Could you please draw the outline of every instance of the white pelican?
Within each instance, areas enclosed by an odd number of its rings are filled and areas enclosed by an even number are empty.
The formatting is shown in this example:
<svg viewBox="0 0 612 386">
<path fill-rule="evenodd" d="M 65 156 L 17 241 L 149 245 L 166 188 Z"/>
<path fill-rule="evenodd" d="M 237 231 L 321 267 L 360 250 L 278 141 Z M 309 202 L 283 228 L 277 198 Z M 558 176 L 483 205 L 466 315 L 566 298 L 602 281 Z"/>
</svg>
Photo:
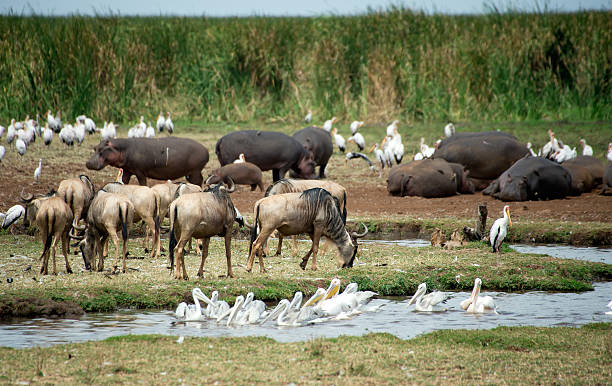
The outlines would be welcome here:
<svg viewBox="0 0 612 386">
<path fill-rule="evenodd" d="M 612 143 L 609 143 L 607 154 L 606 156 L 608 160 L 612 162 Z"/>
<path fill-rule="evenodd" d="M 151 138 L 155 137 L 155 129 L 151 126 L 150 122 L 149 122 L 146 128 L 145 133 L 145 137 L 147 138 Z"/>
<path fill-rule="evenodd" d="M 245 155 L 242 153 L 240 153 L 238 158 L 237 159 L 232 162 L 234 163 L 244 163 L 246 162 Z"/>
<path fill-rule="evenodd" d="M 360 151 L 364 151 L 363 150 L 365 147 L 365 140 L 363 136 L 359 133 L 357 133 L 359 132 L 355 133 L 350 137 L 348 138 L 348 142 L 352 142 L 355 143 L 358 147 Z"/>
<path fill-rule="evenodd" d="M 581 139 L 580 141 L 580 145 L 581 143 L 583 149 L 582 154 L 584 156 L 593 156 L 593 150 L 591 146 L 586 143 L 585 139 Z"/>
<path fill-rule="evenodd" d="M 331 131 L 334 123 L 337 122 L 337 118 L 336 117 L 332 117 L 330 120 L 325 121 L 324 126 L 323 124 L 323 129 L 329 132 Z"/>
<path fill-rule="evenodd" d="M 6 150 L 4 146 L 0 145 L 0 162 L 1 162 L 5 154 Z"/>
<path fill-rule="evenodd" d="M 277 305 L 274 309 L 267 313 L 264 317 L 259 323 L 260 324 L 264 324 L 269 320 L 278 318 L 279 314 L 287 307 L 289 306 L 290 302 L 286 299 L 282 299 Z"/>
<path fill-rule="evenodd" d="M 311 123 L 312 119 L 312 111 L 310 110 L 308 110 L 308 112 L 304 119 L 305 122 L 307 123 Z"/>
<path fill-rule="evenodd" d="M 42 168 L 42 159 L 39 159 L 39 164 L 37 168 L 35 169 L 34 176 L 35 181 L 39 181 L 38 180 L 41 174 Z"/>
<path fill-rule="evenodd" d="M 358 129 L 363 126 L 364 122 L 362 121 L 353 121 L 350 126 L 350 128 L 351 132 L 354 136 L 356 132 L 357 134 Z"/>
<path fill-rule="evenodd" d="M 25 142 L 20 138 L 19 137 L 16 141 L 16 148 L 19 154 L 22 156 L 25 154 L 27 147 Z"/>
<path fill-rule="evenodd" d="M 473 290 L 471 295 L 468 299 L 461 302 L 460 306 L 464 309 L 469 313 L 497 313 L 495 304 L 493 298 L 490 296 L 479 296 L 482 282 L 480 278 L 476 278 Z"/>
<path fill-rule="evenodd" d="M 426 283 L 421 283 L 418 287 L 417 291 L 409 301 L 408 306 L 414 303 L 416 311 L 425 312 L 440 312 L 447 311 L 447 308 L 441 306 L 438 304 L 445 302 L 449 296 L 439 291 L 435 291 L 425 295 L 427 288 Z"/>
<path fill-rule="evenodd" d="M 357 290 L 358 286 L 357 283 L 350 283 L 341 294 L 321 301 L 315 305 L 315 311 L 320 314 L 326 316 L 337 316 L 342 313 L 346 313 L 357 309 L 361 305 L 360 301 L 364 303 L 368 301 L 375 293 L 368 291 L 362 291 L 363 293 L 361 296 L 357 297 Z"/>
<path fill-rule="evenodd" d="M 194 301 L 194 305 L 188 305 L 183 302 L 179 304 L 175 312 L 175 314 L 177 317 L 186 321 L 203 321 L 204 317 L 202 313 L 202 309 L 199 300 L 204 299 L 211 301 L 203 294 L 199 288 L 195 288 L 192 290 L 192 294 Z"/>
<path fill-rule="evenodd" d="M 315 307 L 309 306 L 300 308 L 301 303 L 304 295 L 299 291 L 297 291 L 294 296 L 290 304 L 281 311 L 277 318 L 277 325 L 282 326 L 300 326 L 307 322 L 317 318 L 320 316 L 315 311 Z"/>
<path fill-rule="evenodd" d="M 25 209 L 23 206 L 19 205 L 14 205 L 6 211 L 5 216 L 2 223 L 2 228 L 5 229 L 15 222 L 20 218 L 25 215 Z"/>
<path fill-rule="evenodd" d="M 537 156 L 533 149 L 532 148 L 532 144 L 533 143 L 529 142 L 528 141 L 526 146 L 529 151 L 531 155 L 531 156 L 535 157 Z"/>
<path fill-rule="evenodd" d="M 160 110 L 156 123 L 156 127 L 158 132 L 163 132 L 165 125 L 165 119 L 161 111 Z"/>
<path fill-rule="evenodd" d="M 6 139 L 9 144 L 13 141 L 16 134 L 15 125 L 15 119 L 12 119 L 10 124 L 7 129 L 7 134 Z"/>
<path fill-rule="evenodd" d="M 387 127 L 386 131 L 386 135 L 389 136 L 393 136 L 395 129 L 396 131 L 399 123 L 399 120 L 395 120 Z"/>
<path fill-rule="evenodd" d="M 48 124 L 46 124 L 44 129 L 43 130 L 42 135 L 44 143 L 47 146 L 49 146 L 52 140 L 53 136 L 53 131 L 49 128 Z"/>
<path fill-rule="evenodd" d="M 386 162 L 386 158 L 384 153 L 379 147 L 377 143 L 376 143 L 370 148 L 369 152 L 374 152 L 377 160 L 381 164 L 381 168 L 379 172 L 379 179 L 382 175 L 382 170 L 384 169 Z"/>
<path fill-rule="evenodd" d="M 446 137 L 450 137 L 455 134 L 455 128 L 453 123 L 448 123 L 444 128 L 444 133 Z"/>
<path fill-rule="evenodd" d="M 171 134 L 172 134 L 174 130 L 174 126 L 173 122 L 171 118 L 171 112 L 167 112 L 167 117 L 165 123 L 165 127 L 168 133 Z"/>
<path fill-rule="evenodd" d="M 511 228 L 512 224 L 510 214 L 510 209 L 507 204 L 503 209 L 503 217 L 496 220 L 493 224 L 490 230 L 490 243 L 494 252 L 499 252 L 499 248 L 501 245 L 507 233 L 508 224 Z"/>
<path fill-rule="evenodd" d="M 357 152 L 348 152 L 350 153 L 346 153 L 345 160 L 345 164 L 349 162 L 347 161 L 351 159 L 359 158 L 363 159 L 368 163 L 371 170 L 374 170 L 374 166 L 370 160 L 365 154 Z"/>
<path fill-rule="evenodd" d="M 245 300 L 244 296 L 240 295 L 236 297 L 234 305 L 229 311 L 217 317 L 217 322 L 219 322 L 225 318 L 225 317 L 229 317 L 226 323 L 226 327 L 230 325 L 232 320 L 236 315 L 237 312 L 241 310 Z"/>
<path fill-rule="evenodd" d="M 342 152 L 344 153 L 346 149 L 346 144 L 345 140 L 341 135 L 337 133 L 337 129 L 335 127 L 331 132 L 331 133 L 334 138 L 335 143 Z"/>
<path fill-rule="evenodd" d="M 215 319 L 229 310 L 231 308 L 227 302 L 218 300 L 219 293 L 216 290 L 212 292 L 210 300 L 211 300 L 211 304 L 208 305 L 204 315 L 212 319 Z"/>
</svg>

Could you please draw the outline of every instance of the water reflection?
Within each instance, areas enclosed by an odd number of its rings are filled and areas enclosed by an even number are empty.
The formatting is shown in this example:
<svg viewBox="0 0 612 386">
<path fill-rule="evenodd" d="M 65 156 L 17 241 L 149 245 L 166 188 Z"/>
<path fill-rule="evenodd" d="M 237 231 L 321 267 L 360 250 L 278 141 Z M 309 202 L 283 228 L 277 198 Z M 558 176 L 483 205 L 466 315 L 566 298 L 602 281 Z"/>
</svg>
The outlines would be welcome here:
<svg viewBox="0 0 612 386">
<path fill-rule="evenodd" d="M 487 292 L 481 294 L 493 296 L 500 314 L 474 315 L 459 310 L 459 303 L 470 295 L 466 292 L 453 293 L 447 304 L 450 311 L 443 313 L 418 313 L 406 309 L 408 299 L 374 299 L 370 304 L 383 306 L 377 313 L 365 313 L 348 320 L 332 321 L 320 324 L 295 328 L 280 328 L 270 324 L 263 326 L 245 326 L 228 328 L 215 322 L 191 323 L 177 322 L 171 311 L 145 312 L 124 311 L 112 314 L 89 314 L 79 319 L 28 319 L 0 325 L 0 345 L 18 348 L 105 339 L 111 336 L 134 334 L 162 334 L 179 336 L 267 336 L 281 342 L 302 341 L 318 337 L 336 337 L 340 335 L 361 335 L 371 332 L 388 332 L 405 340 L 437 329 L 487 329 L 499 326 L 575 326 L 598 321 L 612 321 L 612 317 L 604 313 L 612 295 L 612 282 L 594 284 L 595 291 L 580 293 L 555 293 L 533 292 L 518 294 Z"/>
</svg>

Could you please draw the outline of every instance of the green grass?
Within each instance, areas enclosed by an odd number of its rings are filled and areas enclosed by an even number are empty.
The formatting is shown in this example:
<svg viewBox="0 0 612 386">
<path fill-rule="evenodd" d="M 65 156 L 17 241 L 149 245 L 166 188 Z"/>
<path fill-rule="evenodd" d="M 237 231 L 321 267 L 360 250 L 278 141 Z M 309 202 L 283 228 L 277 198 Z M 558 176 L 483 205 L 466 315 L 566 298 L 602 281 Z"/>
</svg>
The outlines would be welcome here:
<svg viewBox="0 0 612 386">
<path fill-rule="evenodd" d="M 298 122 L 312 108 L 317 122 L 335 115 L 345 118 L 360 117 L 383 123 L 398 117 L 407 121 L 511 120 L 609 120 L 612 114 L 609 49 L 612 42 L 612 23 L 608 12 L 545 13 L 495 12 L 478 16 L 430 15 L 394 7 L 357 16 L 285 17 L 216 18 L 196 17 L 52 17 L 7 15 L 0 18 L 0 118 L 4 120 L 59 108 L 70 119 L 83 112 L 100 120 L 136 120 L 139 115 L 154 116 L 162 109 L 174 111 L 177 118 L 237 122 L 260 119 Z"/>
<path fill-rule="evenodd" d="M 429 333 L 410 340 L 402 340 L 388 334 L 371 334 L 359 337 L 320 338 L 304 342 L 282 343 L 264 337 L 232 338 L 185 338 L 182 344 L 176 344 L 176 337 L 156 336 L 129 336 L 109 338 L 103 341 L 61 345 L 45 348 L 18 349 L 0 348 L 0 358 L 3 363 L 0 380 L 12 384 L 20 382 L 55 383 L 195 383 L 248 384 L 258 383 L 275 384 L 398 384 L 413 383 L 442 384 L 507 383 L 538 384 L 543 383 L 606 384 L 612 376 L 610 335 L 612 324 L 598 323 L 579 328 L 501 327 L 491 330 L 445 330 Z"/>
</svg>

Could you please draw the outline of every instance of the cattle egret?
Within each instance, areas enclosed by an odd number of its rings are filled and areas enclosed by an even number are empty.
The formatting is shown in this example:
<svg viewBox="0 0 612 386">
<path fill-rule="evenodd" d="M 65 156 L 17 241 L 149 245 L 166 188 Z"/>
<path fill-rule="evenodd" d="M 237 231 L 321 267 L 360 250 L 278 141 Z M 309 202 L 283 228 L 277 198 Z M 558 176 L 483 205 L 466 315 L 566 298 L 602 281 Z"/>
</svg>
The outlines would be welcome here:
<svg viewBox="0 0 612 386">
<path fill-rule="evenodd" d="M 324 126 L 323 124 L 323 129 L 329 132 L 331 131 L 334 123 L 337 122 L 337 118 L 336 117 L 332 117 L 330 120 L 325 121 Z"/>
<path fill-rule="evenodd" d="M 581 138 L 580 143 L 581 144 L 583 149 L 582 154 L 584 156 L 593 156 L 593 150 L 591 146 L 587 144 L 585 140 Z"/>
<path fill-rule="evenodd" d="M 169 112 L 167 112 L 167 117 L 165 123 L 165 127 L 169 134 L 172 134 L 174 130 L 174 126 L 173 122 L 171 118 L 171 113 Z"/>
<path fill-rule="evenodd" d="M 312 111 L 310 110 L 308 110 L 308 112 L 306 116 L 305 117 L 304 121 L 307 123 L 311 123 L 312 119 Z"/>
<path fill-rule="evenodd" d="M 351 133 L 354 135 L 358 130 L 362 125 L 363 127 L 364 122 L 362 121 L 353 121 L 350 126 Z"/>
<path fill-rule="evenodd" d="M 453 136 L 455 133 L 455 128 L 453 123 L 448 123 L 444 128 L 444 133 L 447 138 Z"/>
<path fill-rule="evenodd" d="M 42 159 L 39 159 L 39 164 L 37 168 L 35 169 L 34 176 L 35 181 L 38 181 L 41 174 L 42 168 Z"/>
<path fill-rule="evenodd" d="M 360 133 L 356 132 L 358 133 L 354 133 L 353 136 L 352 136 L 348 138 L 348 142 L 352 142 L 356 144 L 361 152 L 365 147 L 365 140 L 363 136 Z"/>
<path fill-rule="evenodd" d="M 346 149 L 346 144 L 345 140 L 341 135 L 337 133 L 337 129 L 335 128 L 334 127 L 331 133 L 333 135 L 335 143 L 342 152 L 344 153 Z"/>
<path fill-rule="evenodd" d="M 511 228 L 512 224 L 510 214 L 510 209 L 507 204 L 503 209 L 504 216 L 496 220 L 493 224 L 490 230 L 490 243 L 494 252 L 499 252 L 499 248 L 501 245 L 507 233 L 508 224 Z"/>
</svg>

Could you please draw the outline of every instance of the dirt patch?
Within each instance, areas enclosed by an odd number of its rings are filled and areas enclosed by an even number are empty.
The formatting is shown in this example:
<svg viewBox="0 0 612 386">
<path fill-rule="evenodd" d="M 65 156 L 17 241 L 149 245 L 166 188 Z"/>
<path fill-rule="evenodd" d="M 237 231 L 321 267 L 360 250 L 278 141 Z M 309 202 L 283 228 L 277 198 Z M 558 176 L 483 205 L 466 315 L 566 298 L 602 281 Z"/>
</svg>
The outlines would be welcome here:
<svg viewBox="0 0 612 386">
<path fill-rule="evenodd" d="M 52 318 L 67 318 L 80 316 L 84 314 L 83 309 L 75 303 L 70 301 L 55 301 L 50 299 L 34 297 L 28 298 L 18 298 L 8 300 L 0 305 L 0 319 L 21 318 L 43 317 Z"/>
</svg>

